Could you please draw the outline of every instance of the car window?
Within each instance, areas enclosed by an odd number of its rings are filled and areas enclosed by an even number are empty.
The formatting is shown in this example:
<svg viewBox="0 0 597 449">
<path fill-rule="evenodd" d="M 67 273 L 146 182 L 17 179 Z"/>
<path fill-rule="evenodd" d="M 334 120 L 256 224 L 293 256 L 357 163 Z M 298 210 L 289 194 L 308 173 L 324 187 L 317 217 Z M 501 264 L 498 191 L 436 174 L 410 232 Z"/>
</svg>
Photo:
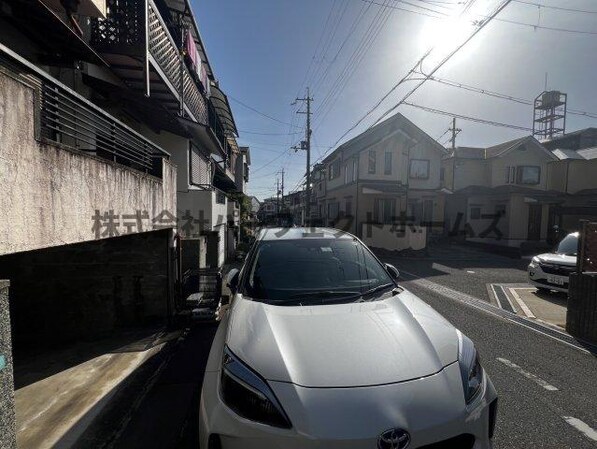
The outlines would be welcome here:
<svg viewBox="0 0 597 449">
<path fill-rule="evenodd" d="M 348 298 L 381 286 L 394 283 L 385 269 L 357 239 L 298 239 L 262 242 L 256 250 L 244 286 L 245 294 L 254 299 L 275 302 L 281 302 L 293 300 L 303 295 L 334 294 Z"/>
<path fill-rule="evenodd" d="M 578 247 L 578 234 L 568 234 L 558 245 L 556 251 L 557 254 L 569 255 L 576 256 Z"/>
</svg>

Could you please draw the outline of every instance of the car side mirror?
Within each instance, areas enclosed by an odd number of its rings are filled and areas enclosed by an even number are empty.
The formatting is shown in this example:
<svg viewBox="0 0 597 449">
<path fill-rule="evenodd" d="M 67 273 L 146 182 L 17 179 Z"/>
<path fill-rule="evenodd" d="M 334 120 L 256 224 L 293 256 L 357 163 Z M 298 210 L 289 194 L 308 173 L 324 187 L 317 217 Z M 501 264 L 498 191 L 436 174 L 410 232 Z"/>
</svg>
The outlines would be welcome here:
<svg viewBox="0 0 597 449">
<path fill-rule="evenodd" d="M 240 270 L 235 268 L 229 271 L 226 276 L 226 284 L 233 294 L 236 293 L 238 286 Z"/>
<path fill-rule="evenodd" d="M 385 266 L 385 268 L 389 275 L 395 280 L 397 280 L 399 277 L 400 276 L 399 271 L 395 266 L 386 263 Z"/>
</svg>

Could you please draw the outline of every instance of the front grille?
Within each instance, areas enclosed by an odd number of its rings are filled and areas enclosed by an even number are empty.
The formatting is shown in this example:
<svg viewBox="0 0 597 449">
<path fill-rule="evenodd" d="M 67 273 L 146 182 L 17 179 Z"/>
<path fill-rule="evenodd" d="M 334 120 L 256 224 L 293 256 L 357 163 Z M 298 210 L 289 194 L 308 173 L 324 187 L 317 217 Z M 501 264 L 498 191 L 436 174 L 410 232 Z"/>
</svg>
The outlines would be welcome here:
<svg viewBox="0 0 597 449">
<path fill-rule="evenodd" d="M 468 434 L 463 434 L 456 437 L 446 440 L 421 447 L 418 449 L 472 449 L 475 443 L 475 436 Z"/>
<path fill-rule="evenodd" d="M 544 273 L 562 276 L 568 276 L 572 273 L 576 271 L 576 266 L 568 266 L 558 265 L 554 264 L 540 263 L 540 267 Z"/>
</svg>

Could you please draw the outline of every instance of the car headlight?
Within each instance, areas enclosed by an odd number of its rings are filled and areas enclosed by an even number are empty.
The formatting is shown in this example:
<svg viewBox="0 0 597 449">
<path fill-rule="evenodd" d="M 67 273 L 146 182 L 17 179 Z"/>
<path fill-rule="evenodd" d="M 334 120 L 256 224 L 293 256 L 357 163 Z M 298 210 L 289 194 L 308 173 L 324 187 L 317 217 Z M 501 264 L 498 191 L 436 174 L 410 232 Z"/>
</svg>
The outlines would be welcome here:
<svg viewBox="0 0 597 449">
<path fill-rule="evenodd" d="M 224 350 L 221 377 L 221 396 L 224 403 L 237 414 L 247 419 L 279 428 L 292 428 L 291 423 L 267 382 L 237 358 L 226 346 Z"/>
<path fill-rule="evenodd" d="M 474 401 L 482 390 L 483 380 L 483 369 L 480 363 L 479 356 L 472 341 L 460 332 L 458 332 L 459 344 L 459 350 L 458 359 L 464 391 L 465 401 L 467 405 Z"/>
<path fill-rule="evenodd" d="M 533 257 L 530 264 L 529 263 L 529 267 L 533 268 L 537 268 L 539 265 L 541 261 L 542 260 L 538 257 L 536 256 L 534 257 Z"/>
</svg>

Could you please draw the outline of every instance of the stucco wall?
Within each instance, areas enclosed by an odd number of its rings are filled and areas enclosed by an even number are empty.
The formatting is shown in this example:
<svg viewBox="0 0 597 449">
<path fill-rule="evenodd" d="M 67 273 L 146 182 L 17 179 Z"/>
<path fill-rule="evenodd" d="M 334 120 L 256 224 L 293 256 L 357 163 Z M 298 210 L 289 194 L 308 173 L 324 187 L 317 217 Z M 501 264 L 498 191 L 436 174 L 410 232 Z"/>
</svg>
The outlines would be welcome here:
<svg viewBox="0 0 597 449">
<path fill-rule="evenodd" d="M 9 309 L 9 282 L 4 280 L 0 280 L 0 430 L 0 447 L 8 449 L 16 448 L 16 430 L 14 400 L 13 363 L 12 355 L 11 332 Z"/>
<path fill-rule="evenodd" d="M 546 152 L 533 145 L 525 145 L 508 153 L 501 157 L 496 157 L 491 160 L 491 187 L 499 186 L 506 184 L 506 167 L 511 166 L 537 166 L 541 167 L 539 184 L 525 184 L 524 187 L 545 190 L 547 189 L 547 163 L 552 160 Z"/>
<path fill-rule="evenodd" d="M 0 192 L 0 211 L 0 255 L 96 239 L 93 217 L 97 209 L 102 215 L 112 209 L 115 215 L 133 214 L 137 211 L 147 211 L 149 218 L 142 223 L 146 227 L 153 226 L 152 219 L 159 216 L 162 211 L 176 211 L 176 167 L 166 161 L 163 166 L 163 176 L 161 180 L 114 163 L 54 144 L 41 143 L 35 139 L 34 90 L 0 72 Z M 100 233 L 99 238 L 110 236 L 106 228 Z M 116 229 L 122 233 L 128 231 L 122 226 Z M 130 232 L 139 232 L 134 226 Z"/>
</svg>

